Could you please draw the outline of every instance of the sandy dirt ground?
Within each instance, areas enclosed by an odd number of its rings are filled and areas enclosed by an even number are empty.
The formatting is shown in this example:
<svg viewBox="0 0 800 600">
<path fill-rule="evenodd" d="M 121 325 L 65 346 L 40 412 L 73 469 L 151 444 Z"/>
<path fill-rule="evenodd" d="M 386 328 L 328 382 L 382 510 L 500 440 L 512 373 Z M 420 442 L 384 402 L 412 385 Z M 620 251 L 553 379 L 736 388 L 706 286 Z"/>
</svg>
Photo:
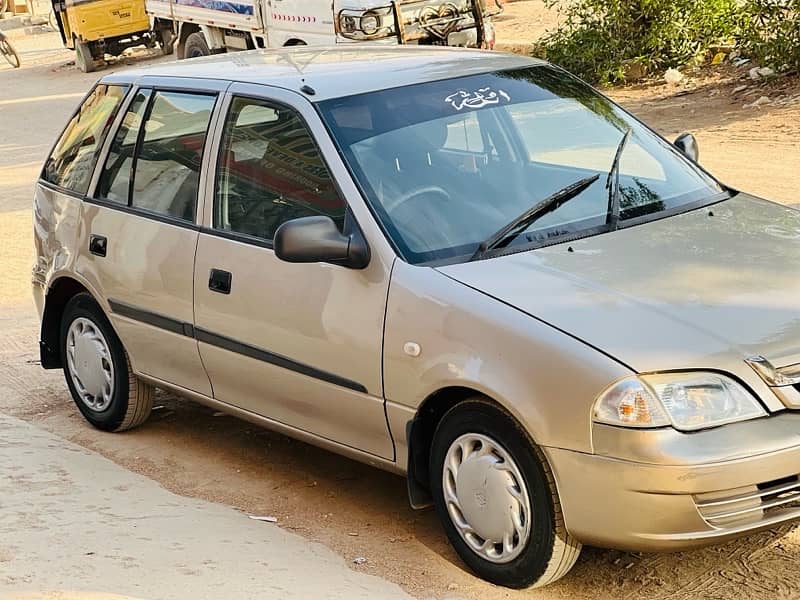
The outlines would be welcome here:
<svg viewBox="0 0 800 600">
<path fill-rule="evenodd" d="M 391 580 L 419 598 L 519 599 L 592 598 L 692 599 L 697 598 L 787 598 L 800 596 L 800 533 L 789 525 L 721 546 L 681 554 L 643 555 L 587 547 L 573 571 L 560 582 L 542 590 L 512 591 L 488 585 L 469 574 L 449 547 L 432 511 L 415 512 L 408 508 L 403 480 L 165 394 L 159 394 L 151 421 L 134 432 L 113 436 L 93 430 L 83 421 L 72 404 L 60 373 L 43 371 L 38 367 L 36 323 L 28 295 L 31 253 L 30 200 L 37 171 L 69 113 L 95 76 L 82 74 L 69 64 L 71 53 L 58 48 L 58 38 L 51 34 L 16 40 L 25 68 L 16 71 L 0 66 L 0 260 L 5 269 L 0 298 L 0 412 L 15 416 L 97 452 L 181 495 L 211 500 L 256 514 L 277 516 L 279 526 L 328 546 L 344 557 L 365 556 L 369 562 L 356 568 Z M 740 73 L 730 82 L 707 78 L 678 87 L 660 85 L 611 91 L 610 95 L 668 137 L 689 129 L 699 137 L 702 163 L 727 183 L 790 204 L 798 203 L 795 186 L 800 168 L 800 106 L 793 101 L 800 93 L 792 83 L 764 86 L 748 82 L 748 89 L 734 93 Z M 524 17 L 541 4 L 532 0 L 508 5 Z M 759 108 L 743 107 L 764 94 L 775 100 Z M 21 396 L 1 392 L 7 386 L 20 392 Z M 165 59 L 140 57 L 134 62 Z"/>
<path fill-rule="evenodd" d="M 560 20 L 560 14 L 555 10 L 548 10 L 542 0 L 523 0 L 505 4 L 502 13 L 494 19 L 496 29 L 498 49 L 509 51 L 522 51 L 547 31 L 556 28 Z"/>
<path fill-rule="evenodd" d="M 0 497 L 3 501 L 0 522 L 0 600 L 78 600 L 101 599 L 106 592 L 115 594 L 110 600 L 156 599 L 161 600 L 244 600 L 325 598 L 331 600 L 411 600 L 397 585 L 349 568 L 346 561 L 331 550 L 271 524 L 258 521 L 230 507 L 172 494 L 151 480 L 119 466 L 101 456 L 21 420 L 0 414 Z M 304 577 L 311 568 L 318 576 Z"/>
</svg>

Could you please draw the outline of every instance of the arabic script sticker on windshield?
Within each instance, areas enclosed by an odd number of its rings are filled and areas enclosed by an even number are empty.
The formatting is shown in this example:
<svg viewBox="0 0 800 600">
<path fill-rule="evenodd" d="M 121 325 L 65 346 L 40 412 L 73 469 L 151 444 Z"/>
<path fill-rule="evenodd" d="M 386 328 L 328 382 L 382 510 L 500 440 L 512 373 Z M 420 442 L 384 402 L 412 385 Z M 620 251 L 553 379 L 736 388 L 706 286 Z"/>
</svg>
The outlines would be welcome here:
<svg viewBox="0 0 800 600">
<path fill-rule="evenodd" d="M 489 105 L 495 105 L 500 104 L 501 98 L 510 103 L 511 98 L 505 91 L 501 90 L 496 91 L 489 87 L 484 87 L 471 92 L 460 90 L 446 97 L 445 102 L 449 103 L 456 111 L 460 111 L 464 109 L 479 109 Z"/>
</svg>

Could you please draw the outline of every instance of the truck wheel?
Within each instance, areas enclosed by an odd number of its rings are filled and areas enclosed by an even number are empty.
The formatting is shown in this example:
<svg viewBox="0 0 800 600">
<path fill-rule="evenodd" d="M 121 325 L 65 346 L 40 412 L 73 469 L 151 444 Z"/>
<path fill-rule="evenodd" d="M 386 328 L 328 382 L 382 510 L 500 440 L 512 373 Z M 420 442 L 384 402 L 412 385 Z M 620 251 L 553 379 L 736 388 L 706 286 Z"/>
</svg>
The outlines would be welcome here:
<svg viewBox="0 0 800 600">
<path fill-rule="evenodd" d="M 545 456 L 511 417 L 486 399 L 478 396 L 455 406 L 446 413 L 436 428 L 430 456 L 431 489 L 437 513 L 451 543 L 464 562 L 478 575 L 493 583 L 513 588 L 546 585 L 566 574 L 577 560 L 582 545 L 566 531 L 553 476 Z"/>
<path fill-rule="evenodd" d="M 194 32 L 187 37 L 185 42 L 184 55 L 185 58 L 193 58 L 211 55 L 210 50 L 206 42 L 204 35 L 200 32 Z"/>
<path fill-rule="evenodd" d="M 70 299 L 65 307 L 61 325 L 61 346 L 63 367 L 68 387 L 75 403 L 86 420 L 100 430 L 117 432 L 133 428 L 143 423 L 148 417 L 152 409 L 154 388 L 136 377 L 132 370 L 127 354 L 102 310 L 88 293 L 81 293 Z"/>
<path fill-rule="evenodd" d="M 174 53 L 175 48 L 176 36 L 171 28 L 167 26 L 162 26 L 157 29 L 156 35 L 157 39 L 164 55 L 170 55 Z"/>
<path fill-rule="evenodd" d="M 76 55 L 76 63 L 80 70 L 85 73 L 89 73 L 95 71 L 96 67 L 95 61 L 92 55 L 90 47 L 88 42 L 80 41 L 76 39 L 74 44 Z"/>
</svg>

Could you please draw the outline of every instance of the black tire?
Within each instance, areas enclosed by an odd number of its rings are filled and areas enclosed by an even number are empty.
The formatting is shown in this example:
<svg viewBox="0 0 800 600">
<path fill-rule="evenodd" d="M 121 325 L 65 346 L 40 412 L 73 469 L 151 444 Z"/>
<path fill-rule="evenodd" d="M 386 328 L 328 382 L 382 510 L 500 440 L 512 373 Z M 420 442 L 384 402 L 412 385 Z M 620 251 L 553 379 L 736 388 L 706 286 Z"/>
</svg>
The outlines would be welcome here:
<svg viewBox="0 0 800 600">
<path fill-rule="evenodd" d="M 71 394 L 76 405 L 87 421 L 100 430 L 116 432 L 124 431 L 138 426 L 145 422 L 150 414 L 153 402 L 154 388 L 143 382 L 133 373 L 128 356 L 107 318 L 92 296 L 86 293 L 80 293 L 70 299 L 65 308 L 61 323 L 60 342 L 64 374 Z M 81 398 L 72 380 L 67 359 L 67 334 L 72 323 L 79 318 L 88 319 L 102 334 L 108 344 L 114 375 L 114 386 L 109 406 L 101 412 L 92 409 Z"/>
<path fill-rule="evenodd" d="M 20 59 L 15 49 L 11 44 L 5 36 L 0 42 L 0 50 L 6 59 L 13 68 L 19 68 L 21 63 L 20 64 Z"/>
<path fill-rule="evenodd" d="M 430 456 L 431 489 L 436 510 L 451 544 L 465 563 L 479 576 L 495 584 L 512 588 L 539 587 L 554 582 L 570 570 L 579 556 L 581 545 L 566 530 L 552 472 L 545 456 L 513 418 L 487 399 L 478 396 L 457 405 L 447 412 L 436 429 Z M 528 492 L 532 517 L 530 521 L 531 530 L 527 542 L 516 557 L 505 563 L 493 562 L 481 556 L 466 543 L 453 523 L 445 501 L 442 481 L 445 457 L 453 441 L 466 434 L 478 434 L 492 439 L 512 458 L 521 474 Z"/>
<path fill-rule="evenodd" d="M 176 37 L 171 28 L 167 27 L 163 27 L 158 30 L 158 42 L 164 55 L 173 55 L 175 48 Z"/>
<path fill-rule="evenodd" d="M 96 68 L 96 63 L 92 54 L 90 46 L 88 42 L 81 41 L 76 39 L 74 43 L 74 47 L 76 55 L 76 64 L 81 71 L 85 73 L 95 72 Z"/>
<path fill-rule="evenodd" d="M 189 59 L 204 56 L 209 56 L 211 53 L 204 36 L 201 32 L 194 32 L 187 37 L 184 48 L 184 58 Z"/>
</svg>

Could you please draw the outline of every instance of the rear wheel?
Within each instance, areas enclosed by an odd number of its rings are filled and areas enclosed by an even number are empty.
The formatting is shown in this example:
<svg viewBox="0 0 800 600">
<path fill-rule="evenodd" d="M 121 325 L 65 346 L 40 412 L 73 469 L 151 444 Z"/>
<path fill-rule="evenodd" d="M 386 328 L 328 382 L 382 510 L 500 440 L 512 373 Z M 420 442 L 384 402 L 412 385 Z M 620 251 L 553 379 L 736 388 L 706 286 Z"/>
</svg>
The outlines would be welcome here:
<svg viewBox="0 0 800 600">
<path fill-rule="evenodd" d="M 96 70 L 96 63 L 92 54 L 90 46 L 88 42 L 82 41 L 76 39 L 74 43 L 76 55 L 76 63 L 80 70 L 85 73 L 89 73 Z"/>
<path fill-rule="evenodd" d="M 161 48 L 164 55 L 170 55 L 174 53 L 176 37 L 171 27 L 166 26 L 162 26 L 158 29 L 157 40 Z"/>
<path fill-rule="evenodd" d="M 211 55 L 211 53 L 204 36 L 201 32 L 194 32 L 186 38 L 184 53 L 185 58 L 194 58 Z"/>
<path fill-rule="evenodd" d="M 456 406 L 446 413 L 436 429 L 430 459 L 431 487 L 437 512 L 451 543 L 464 562 L 481 577 L 495 584 L 516 588 L 547 585 L 565 575 L 577 560 L 582 545 L 566 532 L 552 472 L 542 452 L 528 437 L 513 418 L 485 399 L 477 397 Z"/>
<path fill-rule="evenodd" d="M 66 305 L 61 326 L 61 346 L 64 371 L 68 387 L 78 408 L 85 418 L 96 428 L 107 431 L 123 431 L 141 425 L 150 414 L 153 400 L 153 387 L 139 380 L 133 372 L 126 352 L 104 313 L 89 294 L 83 293 L 71 298 Z"/>
<path fill-rule="evenodd" d="M 0 42 L 0 51 L 12 67 L 19 68 L 21 63 L 18 55 L 15 49 L 4 35 Z"/>
<path fill-rule="evenodd" d="M 162 32 L 162 39 L 160 43 L 161 48 L 164 55 L 173 55 L 175 48 L 175 35 L 170 31 Z"/>
</svg>

